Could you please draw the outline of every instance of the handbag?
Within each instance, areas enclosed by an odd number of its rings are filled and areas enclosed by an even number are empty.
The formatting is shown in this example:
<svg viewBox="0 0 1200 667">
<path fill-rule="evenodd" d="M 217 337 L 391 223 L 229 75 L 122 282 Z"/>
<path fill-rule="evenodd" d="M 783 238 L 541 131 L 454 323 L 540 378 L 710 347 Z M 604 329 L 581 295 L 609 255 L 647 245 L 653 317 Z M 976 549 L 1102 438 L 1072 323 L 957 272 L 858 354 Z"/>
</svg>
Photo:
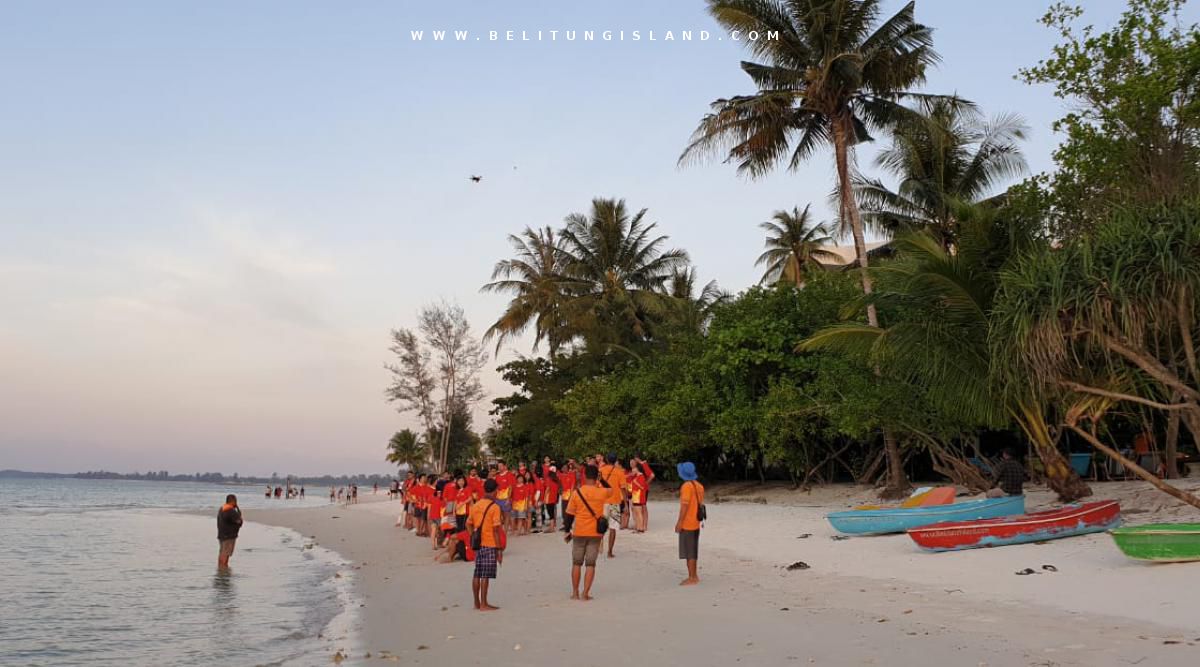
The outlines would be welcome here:
<svg viewBox="0 0 1200 667">
<path fill-rule="evenodd" d="M 471 549 L 474 551 L 479 551 L 482 547 L 482 530 L 483 526 L 478 526 L 471 532 Z M 497 505 L 494 501 L 484 510 L 483 514 L 482 523 L 486 523 L 488 512 Z"/>
<path fill-rule="evenodd" d="M 580 492 L 579 494 L 579 498 L 586 508 L 596 521 L 597 531 L 601 536 L 605 535 L 608 531 L 608 520 L 606 516 L 597 516 L 590 506 L 586 499 L 585 495 Z"/>
<path fill-rule="evenodd" d="M 706 507 L 704 503 L 700 502 L 700 495 L 696 494 L 697 504 L 696 517 L 698 522 L 702 522 L 706 521 L 707 517 Z M 695 484 L 695 482 L 691 480 L 690 484 Z"/>
</svg>

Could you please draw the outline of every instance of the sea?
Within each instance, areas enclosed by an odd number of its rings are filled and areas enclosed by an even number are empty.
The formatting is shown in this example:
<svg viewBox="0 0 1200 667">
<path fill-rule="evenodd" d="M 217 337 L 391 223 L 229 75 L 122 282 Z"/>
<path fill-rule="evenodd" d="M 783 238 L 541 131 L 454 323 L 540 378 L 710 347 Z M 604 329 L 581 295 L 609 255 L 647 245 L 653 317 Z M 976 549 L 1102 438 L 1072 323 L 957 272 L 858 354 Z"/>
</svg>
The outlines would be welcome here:
<svg viewBox="0 0 1200 667">
<path fill-rule="evenodd" d="M 311 489 L 306 500 L 264 499 L 265 487 L 198 483 L 57 478 L 53 479 L 0 479 L 0 666 L 37 666 L 182 665 L 233 666 L 330 664 L 330 652 L 354 641 L 356 603 L 347 564 L 335 553 L 290 530 L 253 523 L 256 509 L 327 505 L 328 489 Z M 217 571 L 216 514 L 228 493 L 237 494 L 245 519 L 229 571 Z"/>
</svg>

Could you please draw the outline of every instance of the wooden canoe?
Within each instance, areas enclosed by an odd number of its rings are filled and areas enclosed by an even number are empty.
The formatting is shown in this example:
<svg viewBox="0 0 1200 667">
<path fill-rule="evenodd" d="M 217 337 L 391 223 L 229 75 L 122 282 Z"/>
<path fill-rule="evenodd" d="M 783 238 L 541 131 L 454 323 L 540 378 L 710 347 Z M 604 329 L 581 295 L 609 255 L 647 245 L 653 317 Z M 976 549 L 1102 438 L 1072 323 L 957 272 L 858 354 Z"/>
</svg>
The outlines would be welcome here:
<svg viewBox="0 0 1200 667">
<path fill-rule="evenodd" d="M 1127 557 L 1138 560 L 1158 562 L 1177 562 L 1200 561 L 1200 523 L 1166 523 L 1121 527 L 1110 532 L 1118 547 Z"/>
<path fill-rule="evenodd" d="M 1002 498 L 986 499 L 951 504 L 901 509 L 897 508 L 876 510 L 850 510 L 828 514 L 827 518 L 836 530 L 849 534 L 871 534 L 900 533 L 910 529 L 943 522 L 971 520 L 1022 514 L 1024 509 L 1025 496 L 1011 496 Z"/>
<path fill-rule="evenodd" d="M 1110 530 L 1120 525 L 1121 517 L 1119 502 L 1113 501 L 1101 501 L 1081 504 L 1072 504 L 1053 510 L 993 519 L 945 523 L 910 529 L 908 533 L 915 543 L 924 549 L 932 551 L 947 551 L 1043 541 Z"/>
</svg>

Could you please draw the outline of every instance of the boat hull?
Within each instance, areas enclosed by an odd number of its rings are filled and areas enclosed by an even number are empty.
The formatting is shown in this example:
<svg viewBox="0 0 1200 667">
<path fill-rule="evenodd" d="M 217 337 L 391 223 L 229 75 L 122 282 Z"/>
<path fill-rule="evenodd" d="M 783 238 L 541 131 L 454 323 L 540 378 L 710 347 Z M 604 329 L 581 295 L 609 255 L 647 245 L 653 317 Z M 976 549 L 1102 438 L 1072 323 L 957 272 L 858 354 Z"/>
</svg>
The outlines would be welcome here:
<svg viewBox="0 0 1200 667">
<path fill-rule="evenodd" d="M 849 534 L 875 534 L 900 533 L 911 529 L 943 522 L 962 521 L 1000 517 L 1024 513 L 1025 496 L 1011 496 L 1002 498 L 987 499 L 944 505 L 902 509 L 852 510 L 830 514 L 826 517 L 837 531 Z"/>
<path fill-rule="evenodd" d="M 1120 525 L 1121 519 L 1120 506 L 1115 500 L 1076 504 L 1053 510 L 994 519 L 944 523 L 909 530 L 908 534 L 919 547 L 930 551 L 949 551 L 1044 541 L 1110 530 Z"/>
<path fill-rule="evenodd" d="M 1200 524 L 1151 524 L 1147 525 L 1123 527 L 1110 532 L 1119 549 L 1130 559 L 1155 562 L 1181 562 L 1200 561 Z"/>
</svg>

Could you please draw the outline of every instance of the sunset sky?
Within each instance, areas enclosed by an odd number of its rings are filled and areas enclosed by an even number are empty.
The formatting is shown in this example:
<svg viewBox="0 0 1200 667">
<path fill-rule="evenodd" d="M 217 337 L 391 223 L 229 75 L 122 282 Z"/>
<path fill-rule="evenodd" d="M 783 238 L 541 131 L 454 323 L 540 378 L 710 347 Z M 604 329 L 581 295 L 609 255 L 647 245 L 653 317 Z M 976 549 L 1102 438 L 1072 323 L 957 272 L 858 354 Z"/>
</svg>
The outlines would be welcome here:
<svg viewBox="0 0 1200 667">
<path fill-rule="evenodd" d="M 761 223 L 774 210 L 813 202 L 826 218 L 833 171 L 826 152 L 796 171 L 749 182 L 721 163 L 678 168 L 675 160 L 712 99 L 752 91 L 737 64 L 745 52 L 722 34 L 699 0 L 578 2 L 56 2 L 8 0 L 0 5 L 0 411 L 0 468 L 69 472 L 90 469 L 319 474 L 387 471 L 383 451 L 390 434 L 416 422 L 383 402 L 389 328 L 412 325 L 421 304 L 443 298 L 461 302 L 480 334 L 501 311 L 506 298 L 477 292 L 508 247 L 505 236 L 526 226 L 555 225 L 597 196 L 624 197 L 691 254 L 703 278 L 736 292 L 756 282 Z M 1056 140 L 1049 124 L 1065 110 L 1048 89 L 1014 81 L 1016 70 L 1048 55 L 1057 37 L 1036 22 L 1049 3 L 1039 0 L 998 3 L 922 0 L 917 18 L 932 26 L 944 64 L 930 75 L 929 92 L 958 93 L 979 103 L 985 113 L 1018 112 L 1033 128 L 1025 149 L 1032 171 L 1047 170 Z M 491 41 L 488 30 L 710 30 L 708 42 Z M 470 30 L 464 42 L 413 41 L 411 30 Z M 1088 2 L 1090 22 L 1108 26 L 1124 2 Z M 508 391 L 490 368 L 484 379 L 492 397 Z M 502 351 L 502 360 L 531 351 L 525 342 Z M 475 427 L 486 428 L 486 405 L 480 405 Z"/>
</svg>

